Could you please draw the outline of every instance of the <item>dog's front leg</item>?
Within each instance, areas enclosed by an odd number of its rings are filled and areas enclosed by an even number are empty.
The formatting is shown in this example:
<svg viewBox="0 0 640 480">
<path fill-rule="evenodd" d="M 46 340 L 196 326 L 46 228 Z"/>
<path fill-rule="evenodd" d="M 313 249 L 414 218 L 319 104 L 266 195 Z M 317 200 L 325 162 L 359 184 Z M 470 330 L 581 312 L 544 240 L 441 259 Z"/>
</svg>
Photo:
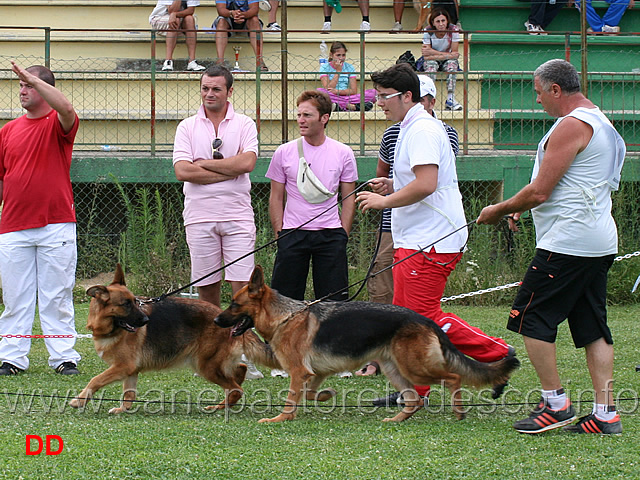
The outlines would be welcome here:
<svg viewBox="0 0 640 480">
<path fill-rule="evenodd" d="M 88 384 L 77 396 L 69 402 L 69 405 L 74 408 L 79 408 L 84 406 L 93 396 L 97 391 L 105 386 L 117 381 L 122 380 L 126 375 L 120 367 L 110 367 L 102 373 L 92 378 Z"/>
<path fill-rule="evenodd" d="M 384 422 L 400 422 L 405 420 L 411 417 L 415 413 L 422 408 L 422 404 L 419 396 L 417 392 L 412 388 L 402 389 L 402 394 L 405 405 L 403 409 L 399 413 L 393 417 L 383 419 Z"/>
<path fill-rule="evenodd" d="M 132 375 L 127 377 L 126 377 L 123 383 L 123 399 L 121 403 L 120 407 L 115 407 L 109 410 L 109 414 L 119 414 L 124 412 L 130 409 L 132 405 L 136 398 L 137 391 L 136 390 L 137 386 L 138 374 L 136 373 Z"/>
<path fill-rule="evenodd" d="M 265 418 L 260 420 L 259 423 L 274 422 L 281 422 L 295 419 L 298 404 L 303 397 L 303 388 L 308 379 L 312 377 L 312 374 L 305 369 L 301 372 L 299 369 L 290 371 L 291 381 L 288 396 L 286 400 L 286 406 L 280 414 L 273 418 Z"/>
</svg>

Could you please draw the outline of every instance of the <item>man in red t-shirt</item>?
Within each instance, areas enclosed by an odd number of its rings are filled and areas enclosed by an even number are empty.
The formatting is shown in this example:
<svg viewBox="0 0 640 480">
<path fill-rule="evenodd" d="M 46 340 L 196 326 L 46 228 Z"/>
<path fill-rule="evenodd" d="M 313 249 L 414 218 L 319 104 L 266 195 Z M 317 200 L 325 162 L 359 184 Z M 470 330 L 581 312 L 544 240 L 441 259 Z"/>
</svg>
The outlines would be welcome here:
<svg viewBox="0 0 640 480">
<path fill-rule="evenodd" d="M 45 343 L 49 353 L 49 364 L 58 374 L 78 374 L 77 366 L 80 356 L 74 349 L 76 337 L 72 291 L 74 286 L 77 255 L 76 242 L 76 218 L 70 176 L 70 169 L 73 144 L 78 129 L 79 119 L 71 103 L 55 86 L 55 77 L 47 67 L 33 66 L 25 69 L 12 62 L 12 69 L 20 79 L 20 100 L 26 114 L 6 124 L 0 131 L 0 193 L 3 203 L 0 225 L 0 272 L 5 309 L 0 319 L 0 335 L 31 335 L 37 298 L 42 331 L 46 335 L 59 335 L 67 338 L 46 338 Z M 3 337 L 0 343 L 0 375 L 15 375 L 29 367 L 30 338 Z"/>
</svg>

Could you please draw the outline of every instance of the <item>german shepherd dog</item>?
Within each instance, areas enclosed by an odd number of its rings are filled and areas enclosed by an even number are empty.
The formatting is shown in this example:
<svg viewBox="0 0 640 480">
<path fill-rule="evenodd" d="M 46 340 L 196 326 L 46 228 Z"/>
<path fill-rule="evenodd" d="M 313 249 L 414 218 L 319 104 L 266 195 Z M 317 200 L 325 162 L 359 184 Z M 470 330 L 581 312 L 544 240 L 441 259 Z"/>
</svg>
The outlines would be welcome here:
<svg viewBox="0 0 640 480">
<path fill-rule="evenodd" d="M 258 265 L 254 270 L 249 284 L 236 293 L 230 306 L 214 320 L 220 327 L 232 327 L 231 336 L 240 336 L 254 326 L 270 345 L 283 368 L 290 373 L 291 383 L 285 409 L 277 416 L 259 422 L 277 422 L 295 419 L 296 407 L 303 397 L 309 400 L 327 401 L 337 393 L 332 389 L 317 391 L 326 377 L 337 372 L 357 369 L 369 361 L 376 360 L 384 373 L 396 389 L 403 392 L 405 406 L 401 412 L 385 421 L 404 421 L 421 408 L 420 400 L 412 385 L 429 385 L 443 380 L 452 393 L 453 409 L 458 419 L 464 418 L 460 388 L 462 383 L 477 387 L 505 383 L 520 363 L 515 356 L 508 356 L 494 363 L 480 363 L 465 356 L 454 347 L 444 332 L 431 320 L 403 307 L 366 302 L 323 302 L 312 305 L 285 297 L 265 285 L 262 270 Z"/>
<path fill-rule="evenodd" d="M 241 385 L 245 378 L 247 366 L 239 361 L 243 352 L 251 360 L 276 368 L 280 368 L 269 346 L 263 342 L 251 330 L 240 336 L 230 337 L 229 332 L 215 325 L 214 319 L 221 311 L 219 307 L 200 300 L 170 297 L 155 303 L 145 303 L 143 299 L 135 297 L 126 286 L 122 268 L 118 263 L 113 282 L 108 286 L 92 286 L 86 291 L 91 298 L 87 327 L 92 333 L 96 353 L 110 366 L 104 372 L 94 377 L 76 398 L 70 401 L 71 407 L 82 407 L 100 388 L 118 381 L 123 381 L 123 400 L 120 406 L 108 412 L 114 414 L 121 413 L 129 409 L 135 399 L 138 374 L 144 371 L 165 369 L 186 364 L 206 380 L 219 385 L 225 390 L 225 399 L 219 404 L 206 409 L 219 409 L 235 404 L 243 394 Z"/>
</svg>

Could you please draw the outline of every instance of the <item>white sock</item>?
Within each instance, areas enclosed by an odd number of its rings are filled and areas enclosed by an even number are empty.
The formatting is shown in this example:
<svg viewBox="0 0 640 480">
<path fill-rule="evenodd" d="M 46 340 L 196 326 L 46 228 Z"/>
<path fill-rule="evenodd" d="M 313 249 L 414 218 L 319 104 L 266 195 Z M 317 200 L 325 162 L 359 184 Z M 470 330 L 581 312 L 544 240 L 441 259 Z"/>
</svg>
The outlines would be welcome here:
<svg viewBox="0 0 640 480">
<path fill-rule="evenodd" d="M 605 421 L 609 421 L 613 419 L 617 414 L 616 409 L 615 411 L 615 406 L 611 406 L 604 404 L 594 404 L 593 411 L 592 413 L 600 420 Z"/>
<path fill-rule="evenodd" d="M 447 99 L 449 102 L 453 102 L 455 100 L 454 98 L 454 94 L 453 92 L 449 92 L 447 98 Z"/>
<path fill-rule="evenodd" d="M 556 390 L 542 390 L 542 397 L 546 402 L 549 407 L 553 410 L 559 410 L 564 408 L 567 402 L 567 396 L 563 388 Z"/>
</svg>

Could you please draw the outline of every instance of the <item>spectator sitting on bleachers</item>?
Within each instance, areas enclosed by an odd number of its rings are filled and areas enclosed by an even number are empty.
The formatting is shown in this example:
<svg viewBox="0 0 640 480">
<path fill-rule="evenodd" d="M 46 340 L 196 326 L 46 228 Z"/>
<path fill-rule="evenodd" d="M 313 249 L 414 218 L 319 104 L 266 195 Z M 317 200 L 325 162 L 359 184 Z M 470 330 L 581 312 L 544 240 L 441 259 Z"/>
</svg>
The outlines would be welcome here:
<svg viewBox="0 0 640 480">
<path fill-rule="evenodd" d="M 330 48 L 329 62 L 322 64 L 320 69 L 321 75 L 322 88 L 318 88 L 318 90 L 328 94 L 333 104 L 333 111 L 360 111 L 361 107 L 361 98 L 357 86 L 357 76 L 353 65 L 345 61 L 347 49 L 344 43 L 335 40 Z M 376 92 L 373 88 L 364 91 L 364 108 L 366 112 L 373 108 L 375 99 Z"/>
<path fill-rule="evenodd" d="M 586 14 L 587 20 L 590 26 L 589 32 L 600 32 L 614 34 L 620 32 L 619 22 L 628 8 L 633 8 L 636 0 L 604 0 L 610 5 L 602 18 L 597 14 L 592 4 L 591 0 L 587 0 L 587 9 Z M 576 8 L 580 9 L 580 0 L 575 0 L 575 4 Z"/>
<path fill-rule="evenodd" d="M 445 110 L 457 111 L 462 110 L 462 106 L 456 101 L 454 96 L 456 81 L 455 73 L 459 68 L 458 58 L 459 36 L 458 27 L 451 23 L 450 15 L 445 9 L 432 10 L 429 19 L 429 29 L 423 34 L 422 59 L 417 62 L 418 70 L 427 72 L 434 82 L 437 71 L 451 72 L 447 78 L 447 98 L 445 105 Z"/>
<path fill-rule="evenodd" d="M 359 31 L 365 32 L 369 32 L 371 29 L 369 18 L 369 0 L 356 0 L 359 6 L 362 16 L 362 22 L 360 26 Z M 322 33 L 327 33 L 331 31 L 331 19 L 333 11 L 333 7 L 328 4 L 327 0 L 323 0 L 323 5 L 324 21 L 322 29 Z M 332 2 L 332 5 L 335 3 L 339 4 L 339 0 L 337 2 Z M 337 9 L 338 13 L 341 10 Z"/>
<path fill-rule="evenodd" d="M 546 35 L 545 30 L 552 21 L 557 15 L 563 7 L 567 4 L 567 0 L 557 0 L 552 3 L 547 0 L 531 0 L 530 14 L 524 25 L 528 32 L 532 35 Z"/>
<path fill-rule="evenodd" d="M 259 8 L 259 0 L 216 0 L 216 5 L 218 16 L 213 25 L 216 31 L 215 42 L 216 40 L 217 64 L 223 64 L 225 51 L 228 42 L 228 38 L 231 34 L 230 30 L 248 30 L 250 42 L 262 71 L 269 71 L 262 58 L 263 42 L 261 33 L 262 23 L 258 18 Z"/>
<path fill-rule="evenodd" d="M 181 31 L 185 34 L 185 38 L 189 59 L 187 66 L 187 70 L 194 71 L 200 71 L 205 70 L 205 67 L 197 63 L 195 57 L 197 37 L 194 10 L 200 4 L 199 0 L 189 0 L 185 1 L 177 0 L 158 0 L 157 4 L 149 17 L 149 21 L 152 28 L 158 31 L 159 34 L 166 35 L 166 55 L 162 70 L 165 71 L 173 71 L 173 53 L 175 49 L 178 35 Z"/>
</svg>

